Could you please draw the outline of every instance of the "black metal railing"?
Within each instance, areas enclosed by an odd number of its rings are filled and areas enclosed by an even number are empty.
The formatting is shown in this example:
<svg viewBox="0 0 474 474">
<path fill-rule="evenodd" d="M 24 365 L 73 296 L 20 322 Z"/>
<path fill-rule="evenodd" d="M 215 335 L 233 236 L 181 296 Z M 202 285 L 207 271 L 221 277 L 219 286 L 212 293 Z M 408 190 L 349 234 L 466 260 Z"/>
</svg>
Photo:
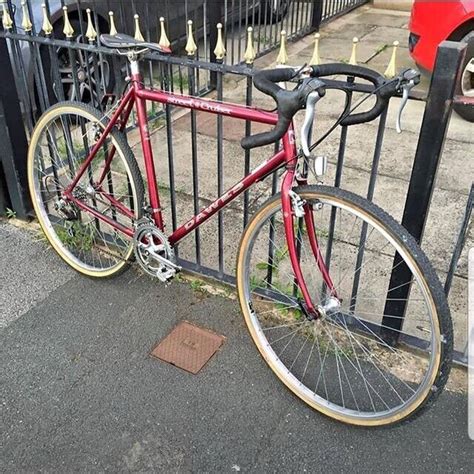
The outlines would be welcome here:
<svg viewBox="0 0 474 474">
<path fill-rule="evenodd" d="M 108 90 L 99 64 L 106 60 L 117 82 L 123 83 L 123 76 L 128 66 L 121 56 L 101 46 L 97 40 L 76 41 L 77 36 L 67 39 L 58 39 L 53 35 L 37 35 L 38 31 L 21 32 L 14 22 L 9 31 L 0 31 L 0 69 L 3 77 L 0 92 L 0 149 L 2 160 L 0 171 L 0 186 L 8 186 L 8 192 L 0 193 L 0 209 L 10 207 L 22 218 L 32 212 L 28 200 L 25 164 L 27 143 L 35 122 L 41 113 L 53 103 L 78 94 L 82 84 L 87 83 L 89 102 L 105 112 L 113 100 L 113 91 Z M 161 144 L 159 164 L 166 167 L 166 174 L 159 174 L 160 186 L 167 196 L 163 199 L 166 208 L 165 217 L 175 230 L 183 214 L 187 216 L 197 212 L 227 187 L 227 177 L 237 174 L 237 160 L 224 160 L 225 153 L 240 154 L 243 159 L 238 172 L 241 177 L 248 174 L 258 158 L 264 156 L 260 150 L 244 151 L 225 138 L 225 120 L 220 116 L 207 122 L 204 112 L 191 111 L 181 116 L 178 108 L 154 104 L 148 112 L 155 121 L 152 127 Z M 437 170 L 450 117 L 455 82 L 464 51 L 458 44 L 448 43 L 442 46 L 434 73 L 413 168 L 402 222 L 420 242 L 428 214 Z M 229 99 L 253 105 L 252 64 L 235 64 L 232 58 L 226 63 L 215 58 L 215 62 L 201 60 L 199 49 L 188 57 L 151 55 L 146 57 L 142 68 L 147 86 L 196 95 L 209 90 L 211 76 L 217 100 Z M 193 239 L 187 239 L 179 248 L 180 263 L 188 269 L 230 283 L 234 283 L 235 229 L 245 227 L 251 215 L 262 199 L 278 190 L 278 177 L 276 173 L 266 179 L 266 188 L 244 193 L 228 210 L 221 211 L 214 223 L 208 223 L 205 238 L 197 229 Z M 371 170 L 368 177 L 366 197 L 372 201 L 379 174 L 378 169 L 382 154 L 387 115 L 387 109 L 378 120 Z M 448 292 L 467 233 L 472 211 L 472 187 L 470 195 L 447 272 L 445 287 Z M 342 186 L 349 127 L 341 127 L 334 186 Z M 331 2 L 326 1 L 319 17 L 326 20 L 344 10 L 329 7 Z M 407 280 L 407 272 L 395 264 L 392 278 L 402 282 Z M 352 302 L 357 300 L 358 284 L 356 271 L 352 292 Z M 404 307 L 398 306 L 385 313 L 403 316 Z M 252 123 L 246 122 L 241 135 L 251 135 Z M 366 92 L 368 87 L 354 82 L 354 92 Z M 362 2 L 335 2 L 347 9 Z M 133 115 L 126 131 L 133 141 Z M 83 37 L 88 25 L 79 20 L 79 27 Z M 94 26 L 99 29 L 101 20 L 94 13 Z M 240 88 L 243 94 L 232 95 L 237 83 Z M 210 169 L 215 169 L 215 184 L 211 183 Z M 188 140 L 186 147 L 179 143 L 179 136 Z M 437 131 L 435 140 L 430 139 L 434 126 Z M 306 4 L 314 9 L 314 2 L 293 2 Z M 213 50 L 214 43 L 205 47 L 203 51 Z M 198 43 L 202 44 L 209 35 L 205 34 Z M 463 361 L 463 354 L 457 353 L 457 359 Z M 13 16 L 12 2 L 7 4 Z M 227 54 L 231 50 L 227 36 Z M 60 81 L 63 73 L 69 81 Z M 327 249 L 330 258 L 331 246 L 329 242 Z M 291 22 L 291 15 L 282 21 Z M 360 238 L 362 243 L 365 238 L 362 231 Z"/>
<path fill-rule="evenodd" d="M 163 15 L 173 51 L 177 57 L 185 51 L 187 21 L 192 19 L 195 38 L 199 46 L 192 58 L 198 64 L 191 75 L 189 65 L 184 66 L 182 61 L 168 61 L 166 88 L 183 93 L 206 94 L 216 86 L 216 69 L 209 66 L 209 62 L 237 65 L 244 62 L 247 30 L 251 25 L 253 32 L 255 58 L 279 46 L 282 31 L 286 31 L 286 38 L 294 39 L 319 28 L 320 24 L 363 4 L 367 0 L 246 0 L 152 1 L 80 0 L 27 0 L 23 9 L 20 0 L 2 0 L 0 10 L 3 22 L 3 8 L 7 12 L 11 21 L 8 38 L 1 41 L 2 93 L 6 111 L 0 112 L 0 123 L 3 134 L 22 119 L 25 124 L 24 130 L 17 127 L 1 140 L 2 156 L 15 156 L 14 160 L 7 160 L 0 167 L 0 210 L 12 206 L 18 216 L 25 217 L 31 208 L 26 190 L 26 174 L 20 157 L 25 155 L 26 144 L 37 118 L 53 103 L 63 100 L 78 100 L 103 109 L 122 89 L 128 70 L 127 60 L 101 47 L 100 33 L 108 33 L 113 26 L 119 31 L 137 34 L 137 22 L 142 36 L 149 41 L 157 41 L 161 34 L 159 16 Z M 164 87 L 162 67 L 157 67 L 157 61 L 147 60 L 143 73 L 147 87 Z M 223 61 L 218 61 L 214 53 L 216 29 L 209 26 L 222 21 L 227 53 Z M 149 111 L 150 119 L 162 119 L 166 111 L 160 105 L 152 104 Z M 90 41 L 87 37 L 88 26 L 87 7 L 91 7 L 92 24 L 98 36 Z M 69 38 L 64 32 L 64 18 L 63 7 L 67 7 L 68 19 L 74 32 Z M 48 19 L 50 31 L 45 32 L 45 14 Z M 12 104 L 21 103 L 20 109 Z M 25 12 L 29 19 L 25 24 Z"/>
</svg>

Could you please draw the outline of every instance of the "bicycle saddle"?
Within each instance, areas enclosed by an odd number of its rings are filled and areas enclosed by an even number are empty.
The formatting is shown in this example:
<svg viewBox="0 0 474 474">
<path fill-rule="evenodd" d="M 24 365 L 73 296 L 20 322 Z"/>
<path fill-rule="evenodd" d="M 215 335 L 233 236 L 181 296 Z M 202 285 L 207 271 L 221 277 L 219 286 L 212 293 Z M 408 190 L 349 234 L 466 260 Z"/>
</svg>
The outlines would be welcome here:
<svg viewBox="0 0 474 474">
<path fill-rule="evenodd" d="M 135 49 L 137 48 L 142 49 L 146 48 L 160 53 L 171 53 L 171 48 L 165 48 L 156 43 L 138 41 L 134 37 L 124 34 L 119 33 L 115 35 L 103 34 L 100 37 L 100 38 L 103 45 L 109 48 L 118 49 Z"/>
</svg>

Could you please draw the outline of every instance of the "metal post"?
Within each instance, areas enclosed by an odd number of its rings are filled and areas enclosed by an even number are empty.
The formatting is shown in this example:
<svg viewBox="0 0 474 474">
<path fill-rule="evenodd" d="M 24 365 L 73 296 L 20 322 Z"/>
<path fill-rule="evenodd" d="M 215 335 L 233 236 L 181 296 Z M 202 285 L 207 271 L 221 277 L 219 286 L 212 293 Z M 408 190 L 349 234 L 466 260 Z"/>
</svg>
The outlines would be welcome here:
<svg viewBox="0 0 474 474">
<path fill-rule="evenodd" d="M 311 17 L 311 30 L 314 30 L 319 31 L 319 28 L 322 20 L 323 8 L 323 0 L 313 0 L 313 7 Z"/>
<path fill-rule="evenodd" d="M 221 22 L 221 2 L 213 2 L 207 7 L 208 17 L 208 22 L 210 26 L 209 31 L 209 39 L 208 43 L 209 47 L 209 57 L 211 62 L 215 63 L 217 60 L 214 50 L 218 38 L 217 33 L 216 25 Z M 211 70 L 210 77 L 210 87 L 214 89 L 217 85 L 217 73 Z M 224 22 L 224 27 L 226 26 Z M 225 31 L 224 36 L 225 38 Z"/>
<path fill-rule="evenodd" d="M 4 174 L 1 159 L 0 161 L 0 215 L 1 215 L 5 214 L 7 210 L 10 206 L 8 199 L 8 192 L 6 184 L 5 176 Z"/>
<path fill-rule="evenodd" d="M 474 206 L 474 182 L 471 186 L 469 195 L 463 217 L 461 226 L 450 263 L 448 273 L 445 282 L 444 289 L 447 296 L 449 294 L 457 265 L 466 240 L 469 227 L 471 220 L 472 211 Z"/>
<path fill-rule="evenodd" d="M 402 220 L 402 224 L 417 241 L 421 242 L 425 224 L 435 183 L 438 167 L 442 154 L 446 134 L 451 114 L 455 86 L 458 76 L 461 72 L 461 65 L 464 59 L 466 44 L 446 41 L 439 46 L 436 61 L 422 123 L 418 144 L 411 176 Z M 412 273 L 397 253 L 394 260 L 383 318 L 381 334 L 387 342 L 393 344 L 397 342 L 403 322 L 412 279 Z"/>
<path fill-rule="evenodd" d="M 23 119 L 8 49 L 5 38 L 0 38 L 0 69 L 2 73 L 2 85 L 0 89 L 0 158 L 2 163 L 5 180 L 9 195 L 10 203 L 18 218 L 25 219 L 31 210 L 31 205 L 27 188 L 26 158 L 28 147 L 26 135 L 24 127 L 17 125 L 23 123 Z"/>
</svg>

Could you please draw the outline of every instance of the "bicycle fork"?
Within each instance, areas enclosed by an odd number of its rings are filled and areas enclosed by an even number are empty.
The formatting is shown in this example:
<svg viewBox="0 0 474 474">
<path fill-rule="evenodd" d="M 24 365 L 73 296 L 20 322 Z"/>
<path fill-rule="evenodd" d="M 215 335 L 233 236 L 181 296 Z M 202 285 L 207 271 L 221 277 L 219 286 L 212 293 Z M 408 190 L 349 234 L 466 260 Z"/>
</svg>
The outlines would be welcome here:
<svg viewBox="0 0 474 474">
<path fill-rule="evenodd" d="M 329 290 L 332 297 L 337 298 L 337 293 L 322 255 L 315 232 L 313 208 L 311 204 L 306 203 L 292 190 L 292 186 L 295 172 L 294 169 L 288 169 L 283 179 L 281 196 L 285 234 L 291 263 L 296 282 L 302 294 L 304 302 L 300 302 L 302 309 L 310 319 L 314 319 L 319 318 L 324 308 L 321 300 L 316 306 L 312 299 L 302 272 L 300 262 L 300 256 L 297 247 L 294 226 L 295 218 L 303 218 L 307 231 L 308 238 L 312 253 L 324 281 Z"/>
</svg>

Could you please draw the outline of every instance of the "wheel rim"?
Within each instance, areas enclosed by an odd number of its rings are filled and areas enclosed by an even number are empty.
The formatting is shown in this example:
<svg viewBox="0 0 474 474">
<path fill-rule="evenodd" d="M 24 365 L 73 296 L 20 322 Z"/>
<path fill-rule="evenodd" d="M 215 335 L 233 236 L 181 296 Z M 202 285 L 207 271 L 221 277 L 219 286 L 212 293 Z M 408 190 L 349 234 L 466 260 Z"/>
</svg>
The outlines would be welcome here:
<svg viewBox="0 0 474 474">
<path fill-rule="evenodd" d="M 66 112 L 57 111 L 39 124 L 32 141 L 30 152 L 30 187 L 37 216 L 50 242 L 67 263 L 83 273 L 106 276 L 121 268 L 129 259 L 133 250 L 131 239 L 115 230 L 113 226 L 95 218 L 64 197 L 63 190 L 68 185 L 86 156 L 85 150 L 92 148 L 104 127 L 95 117 L 81 110 L 71 108 Z M 138 215 L 139 203 L 136 186 L 120 145 L 110 136 L 96 156 L 76 187 L 74 192 L 77 199 L 113 221 L 130 229 Z M 97 185 L 104 169 L 105 159 L 113 145 L 116 151 L 109 170 L 101 186 Z M 133 211 L 133 217 L 127 215 L 109 200 L 109 195 Z"/>
<path fill-rule="evenodd" d="M 83 102 L 84 103 L 99 102 L 101 98 L 108 90 L 111 79 L 111 72 L 109 63 L 103 57 L 99 56 L 95 59 L 93 54 L 87 54 L 83 51 L 79 50 L 75 51 L 75 73 L 76 77 L 74 79 L 74 69 L 70 61 L 69 52 L 67 48 L 58 48 L 56 52 L 58 59 L 61 85 L 64 96 L 67 100 Z M 53 80 L 53 87 L 57 98 L 60 98 L 56 84 Z M 76 37 L 76 42 L 82 43 L 82 36 Z"/>
<path fill-rule="evenodd" d="M 254 248 L 262 249 L 256 237 L 264 226 L 263 219 L 253 231 L 245 264 L 246 273 L 243 277 L 243 301 L 249 302 L 244 310 L 250 330 L 263 356 L 282 381 L 301 398 L 314 407 L 333 417 L 360 424 L 380 424 L 402 418 L 424 399 L 431 388 L 439 361 L 439 329 L 434 320 L 435 309 L 424 280 L 411 294 L 415 299 L 421 295 L 427 303 L 430 335 L 426 336 L 431 350 L 429 361 L 414 354 L 402 354 L 397 348 L 385 349 L 374 333 L 361 336 L 349 327 L 347 315 L 343 318 L 337 315 L 318 323 L 318 331 L 302 339 L 305 332 L 312 331 L 314 323 L 307 320 L 297 306 L 297 300 L 291 299 L 285 304 L 285 296 L 274 294 L 265 301 L 257 301 L 255 293 L 260 292 L 255 277 L 251 272 L 252 254 Z M 319 377 L 312 386 L 307 376 L 311 365 L 318 366 L 319 357 Z M 372 316 L 364 313 L 363 319 L 357 307 L 349 316 L 366 323 Z M 369 357 L 377 349 L 379 362 L 371 364 L 383 369 L 381 373 L 370 367 Z M 377 398 L 376 391 L 380 395 L 384 383 L 392 395 L 382 400 Z M 336 383 L 326 383 L 330 371 L 336 374 Z M 399 365 L 390 371 L 386 367 L 397 358 Z M 267 304 L 272 298 L 279 301 L 272 307 Z M 357 383 L 346 383 L 356 375 L 359 379 Z M 403 399 L 396 402 L 396 390 Z M 363 409 L 359 393 L 365 397 Z M 287 311 L 287 316 L 281 319 L 282 310 Z M 395 387 L 394 375 L 400 379 Z M 387 381 L 397 389 L 391 390 Z M 423 373 L 420 365 L 420 358 L 423 363 Z M 391 236 L 391 244 L 397 244 Z M 371 378 L 367 369 L 372 369 Z M 386 358 L 384 368 L 382 356 Z M 282 260 L 279 264 L 289 265 Z M 265 316 L 261 308 L 268 312 Z M 279 314 L 275 315 L 275 306 Z M 275 229 L 274 238 L 278 235 Z M 387 353 L 392 356 L 390 361 Z M 403 394 L 399 387 L 404 389 Z"/>
<path fill-rule="evenodd" d="M 469 97 L 474 97 L 474 58 L 470 58 L 472 59 L 467 63 L 462 75 L 461 80 L 461 90 L 463 95 Z"/>
</svg>

